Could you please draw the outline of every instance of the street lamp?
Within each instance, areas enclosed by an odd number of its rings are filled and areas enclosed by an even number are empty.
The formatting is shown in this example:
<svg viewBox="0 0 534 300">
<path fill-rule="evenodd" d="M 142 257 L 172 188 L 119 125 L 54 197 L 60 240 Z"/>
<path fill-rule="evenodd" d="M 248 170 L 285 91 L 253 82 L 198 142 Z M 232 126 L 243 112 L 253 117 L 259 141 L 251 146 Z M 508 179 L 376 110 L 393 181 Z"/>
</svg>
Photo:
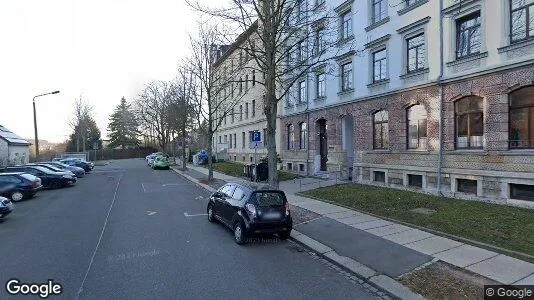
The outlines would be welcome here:
<svg viewBox="0 0 534 300">
<path fill-rule="evenodd" d="M 47 95 L 56 94 L 60 93 L 60 91 L 54 91 L 52 92 L 46 93 L 38 95 L 33 97 L 33 112 L 34 122 L 35 142 L 35 147 L 36 161 L 39 161 L 39 150 L 38 133 L 37 126 L 36 113 L 35 100 L 38 96 L 39 97 Z"/>
</svg>

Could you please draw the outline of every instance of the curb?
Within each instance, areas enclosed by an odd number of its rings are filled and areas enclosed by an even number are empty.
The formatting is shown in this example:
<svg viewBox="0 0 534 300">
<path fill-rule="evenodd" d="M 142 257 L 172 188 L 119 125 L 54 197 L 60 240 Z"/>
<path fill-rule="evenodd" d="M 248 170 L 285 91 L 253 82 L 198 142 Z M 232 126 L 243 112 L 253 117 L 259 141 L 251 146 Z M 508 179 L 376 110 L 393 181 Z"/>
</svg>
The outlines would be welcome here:
<svg viewBox="0 0 534 300">
<path fill-rule="evenodd" d="M 291 239 L 315 251 L 321 256 L 331 262 L 349 271 L 364 280 L 368 283 L 384 291 L 394 298 L 403 299 L 415 299 L 419 300 L 425 298 L 418 294 L 413 292 L 408 288 L 404 286 L 391 277 L 381 274 L 374 270 L 348 257 L 341 256 L 333 249 L 293 229 L 291 233 Z M 171 168 L 172 170 L 190 181 L 211 192 L 215 192 L 216 190 L 209 186 L 200 182 L 196 179 L 172 167 Z"/>
</svg>

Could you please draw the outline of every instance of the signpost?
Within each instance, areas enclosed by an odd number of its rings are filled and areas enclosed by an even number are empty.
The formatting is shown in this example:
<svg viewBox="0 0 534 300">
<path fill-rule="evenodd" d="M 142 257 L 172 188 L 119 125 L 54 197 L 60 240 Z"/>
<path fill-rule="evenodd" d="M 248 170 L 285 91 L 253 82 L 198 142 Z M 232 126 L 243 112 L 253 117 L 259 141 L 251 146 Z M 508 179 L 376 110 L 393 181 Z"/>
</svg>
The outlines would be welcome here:
<svg viewBox="0 0 534 300">
<path fill-rule="evenodd" d="M 262 147 L 262 142 L 261 135 L 260 131 L 256 130 L 252 132 L 252 140 L 250 143 L 249 148 L 254 149 L 254 166 L 253 173 L 254 181 L 256 181 L 257 175 L 257 164 L 256 159 L 257 149 Z"/>
</svg>

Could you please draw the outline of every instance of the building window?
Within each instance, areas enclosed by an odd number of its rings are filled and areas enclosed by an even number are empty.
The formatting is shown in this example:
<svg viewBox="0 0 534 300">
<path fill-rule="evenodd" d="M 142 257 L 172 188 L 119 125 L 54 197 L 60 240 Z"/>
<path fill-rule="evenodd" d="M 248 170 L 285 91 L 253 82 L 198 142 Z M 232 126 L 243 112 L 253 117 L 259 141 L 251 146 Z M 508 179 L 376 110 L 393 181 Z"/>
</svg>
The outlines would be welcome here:
<svg viewBox="0 0 534 300">
<path fill-rule="evenodd" d="M 475 54 L 480 52 L 481 45 L 480 38 L 480 11 L 469 15 L 459 19 L 456 21 L 457 39 L 457 59 L 471 54 Z"/>
<path fill-rule="evenodd" d="M 241 104 L 240 106 L 239 110 L 240 108 L 239 115 L 239 120 L 242 121 L 243 119 L 243 107 Z"/>
<path fill-rule="evenodd" d="M 318 27 L 315 33 L 314 49 L 314 53 L 317 55 L 319 55 L 324 49 L 325 51 L 325 45 L 324 34 L 325 30 L 323 26 L 319 26 L 321 27 Z"/>
<path fill-rule="evenodd" d="M 254 100 L 252 100 L 252 117 L 255 117 L 256 107 L 256 101 Z"/>
<path fill-rule="evenodd" d="M 424 38 L 424 34 L 422 33 L 418 35 L 410 38 L 406 40 L 407 44 L 407 71 L 408 73 L 424 69 L 426 61 L 426 50 Z"/>
<path fill-rule="evenodd" d="M 341 67 L 341 90 L 343 91 L 347 91 L 352 90 L 353 84 L 353 75 L 352 62 L 344 63 Z"/>
<path fill-rule="evenodd" d="M 239 79 L 239 93 L 241 94 L 243 91 L 243 82 L 241 76 Z"/>
<path fill-rule="evenodd" d="M 423 182 L 423 176 L 421 175 L 408 174 L 408 185 L 414 187 L 422 188 Z"/>
<path fill-rule="evenodd" d="M 299 172 L 305 172 L 305 165 L 303 164 L 299 164 Z"/>
<path fill-rule="evenodd" d="M 526 87 L 510 93 L 509 98 L 510 107 L 509 110 L 509 138 L 510 148 L 534 148 L 534 87 Z"/>
<path fill-rule="evenodd" d="M 304 61 L 306 58 L 307 57 L 306 52 L 306 45 L 304 39 L 297 44 L 297 48 L 298 62 Z"/>
<path fill-rule="evenodd" d="M 509 197 L 512 199 L 534 201 L 534 185 L 514 184 L 510 184 L 510 193 Z"/>
<path fill-rule="evenodd" d="M 242 65 L 243 63 L 243 54 L 241 50 L 239 53 L 239 65 Z"/>
<path fill-rule="evenodd" d="M 405 4 L 405 7 L 409 7 L 417 3 L 417 2 L 421 2 L 423 0 L 404 0 Z"/>
<path fill-rule="evenodd" d="M 388 116 L 388 112 L 384 110 L 377 112 L 373 115 L 374 128 L 373 133 L 374 137 L 373 138 L 373 149 L 386 149 L 389 147 Z"/>
<path fill-rule="evenodd" d="M 234 162 L 237 161 L 237 157 L 235 154 L 233 157 Z"/>
<path fill-rule="evenodd" d="M 477 180 L 463 179 L 456 179 L 457 181 L 457 191 L 459 192 L 476 195 L 477 193 Z"/>
<path fill-rule="evenodd" d="M 373 53 L 373 82 L 378 82 L 387 78 L 387 56 L 386 49 L 382 49 Z"/>
<path fill-rule="evenodd" d="M 228 143 L 228 139 L 227 135 L 224 135 L 224 143 L 227 144 Z"/>
<path fill-rule="evenodd" d="M 294 126 L 291 124 L 290 123 L 287 127 L 287 149 L 289 150 L 294 149 Z"/>
<path fill-rule="evenodd" d="M 326 73 L 322 72 L 316 75 L 316 92 L 317 98 L 324 98 L 326 95 L 326 89 L 325 74 Z"/>
<path fill-rule="evenodd" d="M 219 136 L 219 144 L 223 143 L 222 142 L 222 136 Z"/>
<path fill-rule="evenodd" d="M 248 80 L 248 75 L 246 75 L 245 78 L 245 91 L 249 90 L 248 89 L 248 84 L 249 78 Z"/>
<path fill-rule="evenodd" d="M 299 103 L 305 103 L 306 101 L 306 80 L 305 82 L 304 80 L 299 82 L 298 100 Z"/>
<path fill-rule="evenodd" d="M 510 0 L 511 10 L 511 20 L 510 33 L 511 41 L 514 42 L 532 37 L 534 34 L 534 1 L 530 0 Z"/>
<path fill-rule="evenodd" d="M 246 147 L 246 136 L 245 132 L 242 132 L 242 149 L 245 149 Z M 244 158 L 243 159 L 244 161 Z"/>
<path fill-rule="evenodd" d="M 233 134 L 234 144 L 234 148 L 237 149 L 237 144 L 236 133 Z"/>
<path fill-rule="evenodd" d="M 230 149 L 233 148 L 233 143 L 232 142 L 233 138 L 232 140 L 232 134 L 228 135 L 230 136 L 229 143 L 229 147 Z"/>
<path fill-rule="evenodd" d="M 456 148 L 483 148 L 483 100 L 481 97 L 469 96 L 461 99 L 455 102 L 456 135 Z"/>
<path fill-rule="evenodd" d="M 299 124 L 299 148 L 302 149 L 306 149 L 307 147 L 307 123 L 305 122 L 303 122 Z"/>
<path fill-rule="evenodd" d="M 292 171 L 293 169 L 293 164 L 291 163 L 287 163 L 287 169 L 288 171 Z"/>
<path fill-rule="evenodd" d="M 253 70 L 252 73 L 252 86 L 255 86 L 256 81 L 255 76 L 255 70 Z"/>
<path fill-rule="evenodd" d="M 427 113 L 423 105 L 414 105 L 409 108 L 407 113 L 408 135 L 408 149 L 426 149 L 427 135 Z"/>
<path fill-rule="evenodd" d="M 248 119 L 249 117 L 249 104 L 247 103 L 245 103 L 245 119 Z"/>
<path fill-rule="evenodd" d="M 383 171 L 373 171 L 373 181 L 376 182 L 380 182 L 385 183 L 385 172 Z"/>
<path fill-rule="evenodd" d="M 346 39 L 352 36 L 352 23 L 351 10 L 349 10 L 345 12 L 340 16 L 341 20 L 341 40 Z"/>
<path fill-rule="evenodd" d="M 383 19 L 387 16 L 387 0 L 372 0 L 373 2 L 372 6 L 373 12 L 373 17 L 372 22 L 375 23 L 382 20 Z"/>
<path fill-rule="evenodd" d="M 233 107 L 232 106 L 231 113 L 231 123 L 234 123 L 235 119 L 235 112 Z"/>
</svg>

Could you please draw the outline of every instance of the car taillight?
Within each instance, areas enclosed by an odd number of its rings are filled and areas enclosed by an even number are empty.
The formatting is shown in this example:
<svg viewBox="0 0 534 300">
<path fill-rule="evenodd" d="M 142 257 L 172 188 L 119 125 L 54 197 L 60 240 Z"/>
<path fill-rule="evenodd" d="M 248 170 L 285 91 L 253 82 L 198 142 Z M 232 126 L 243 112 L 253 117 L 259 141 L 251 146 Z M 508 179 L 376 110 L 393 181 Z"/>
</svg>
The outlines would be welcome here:
<svg viewBox="0 0 534 300">
<path fill-rule="evenodd" d="M 256 217 L 257 214 L 256 209 L 254 205 L 250 203 L 248 203 L 247 205 L 246 203 L 246 208 L 249 213 L 250 213 L 252 217 Z"/>
<path fill-rule="evenodd" d="M 290 207 L 289 202 L 286 202 L 285 205 L 285 212 L 286 216 L 289 216 L 290 212 Z"/>
<path fill-rule="evenodd" d="M 33 188 L 37 187 L 37 182 L 33 181 L 30 183 L 30 187 Z"/>
</svg>

